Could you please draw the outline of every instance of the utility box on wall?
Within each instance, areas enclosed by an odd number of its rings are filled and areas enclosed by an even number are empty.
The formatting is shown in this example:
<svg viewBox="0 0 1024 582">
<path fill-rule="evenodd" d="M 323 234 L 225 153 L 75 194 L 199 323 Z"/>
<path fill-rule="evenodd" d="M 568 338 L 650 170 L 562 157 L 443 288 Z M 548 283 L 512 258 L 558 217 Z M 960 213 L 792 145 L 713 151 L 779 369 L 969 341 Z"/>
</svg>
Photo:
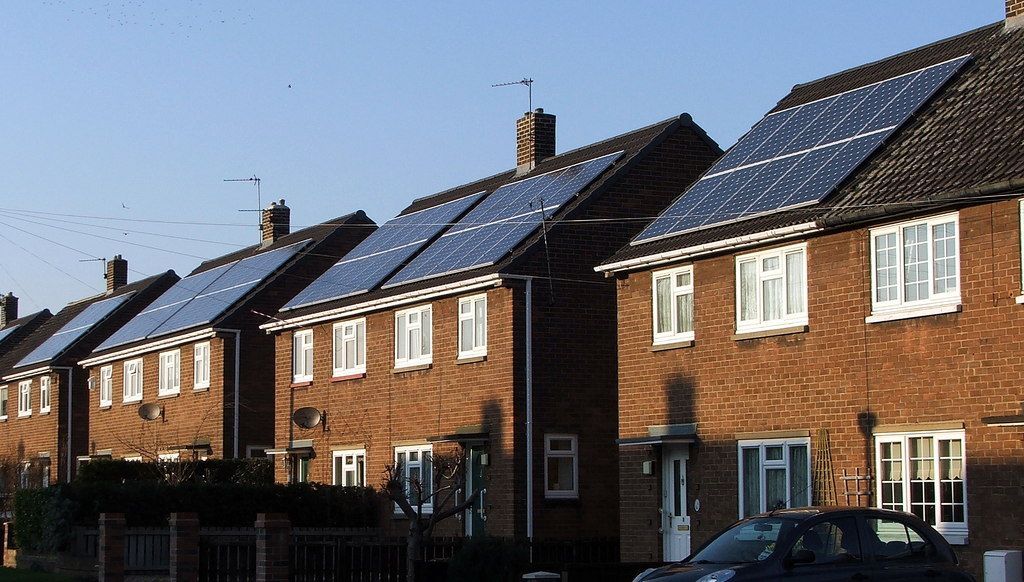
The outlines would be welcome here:
<svg viewBox="0 0 1024 582">
<path fill-rule="evenodd" d="M 1022 552 L 1018 550 L 991 550 L 984 553 L 984 582 L 1022 582 Z"/>
</svg>

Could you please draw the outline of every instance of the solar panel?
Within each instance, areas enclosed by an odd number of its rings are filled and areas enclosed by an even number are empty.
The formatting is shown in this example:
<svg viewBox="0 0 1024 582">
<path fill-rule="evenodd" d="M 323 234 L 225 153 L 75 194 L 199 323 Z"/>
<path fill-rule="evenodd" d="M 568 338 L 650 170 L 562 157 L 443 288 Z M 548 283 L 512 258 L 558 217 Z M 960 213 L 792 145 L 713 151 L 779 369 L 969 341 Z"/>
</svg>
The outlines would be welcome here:
<svg viewBox="0 0 1024 582">
<path fill-rule="evenodd" d="M 182 278 L 147 307 L 98 346 L 95 352 L 184 329 L 212 321 L 286 262 L 308 244 L 309 239 L 301 242 L 262 253 Z"/>
<path fill-rule="evenodd" d="M 820 202 L 833 191 L 970 59 L 968 55 L 866 86 L 770 114 L 763 119 L 663 213 L 631 242 L 635 245 L 707 227 L 749 218 L 766 213 Z"/>
<path fill-rule="evenodd" d="M 125 293 L 125 294 L 93 303 L 83 310 L 16 364 L 16 367 L 42 362 L 55 358 L 127 300 L 134 293 Z"/>
<path fill-rule="evenodd" d="M 549 217 L 595 179 L 622 155 L 621 151 L 506 185 L 497 189 L 387 282 L 384 288 L 455 272 L 463 271 L 496 263 L 539 227 L 543 218 L 542 211 Z"/>
<path fill-rule="evenodd" d="M 301 242 L 246 258 L 234 263 L 227 272 L 220 276 L 156 328 L 149 335 L 158 336 L 193 327 L 211 322 L 227 310 L 307 245 L 309 240 Z"/>
<path fill-rule="evenodd" d="M 0 344 L 8 337 L 14 333 L 20 326 L 16 325 L 0 330 Z"/>
<path fill-rule="evenodd" d="M 448 225 L 455 221 L 468 208 L 483 196 L 483 191 L 422 210 L 396 217 L 380 227 L 347 254 L 337 263 L 285 305 L 284 310 L 291 309 L 341 298 L 372 289 Z"/>
</svg>

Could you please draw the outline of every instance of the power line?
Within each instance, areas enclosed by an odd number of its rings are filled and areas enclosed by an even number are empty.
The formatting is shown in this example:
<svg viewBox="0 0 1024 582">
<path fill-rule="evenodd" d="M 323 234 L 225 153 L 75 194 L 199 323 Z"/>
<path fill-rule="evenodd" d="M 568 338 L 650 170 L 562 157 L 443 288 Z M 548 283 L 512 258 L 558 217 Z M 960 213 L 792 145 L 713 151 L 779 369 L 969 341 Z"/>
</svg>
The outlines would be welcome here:
<svg viewBox="0 0 1024 582">
<path fill-rule="evenodd" d="M 44 258 L 23 247 L 2 233 L 0 231 L 0 237 L 31 256 L 55 269 L 70 278 L 80 283 L 93 291 L 99 292 L 99 289 L 55 265 Z"/>
</svg>

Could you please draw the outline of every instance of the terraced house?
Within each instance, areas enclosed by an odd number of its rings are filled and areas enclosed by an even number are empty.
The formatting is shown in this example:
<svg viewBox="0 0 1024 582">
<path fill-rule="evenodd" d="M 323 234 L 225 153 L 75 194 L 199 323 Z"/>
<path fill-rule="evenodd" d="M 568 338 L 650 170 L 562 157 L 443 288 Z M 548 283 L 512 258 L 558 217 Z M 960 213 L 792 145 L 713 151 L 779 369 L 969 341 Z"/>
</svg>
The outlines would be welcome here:
<svg viewBox="0 0 1024 582">
<path fill-rule="evenodd" d="M 262 243 L 204 262 L 98 344 L 81 361 L 90 386 L 87 410 L 91 428 L 87 447 L 81 453 L 81 461 L 99 458 L 166 460 L 197 457 L 228 458 L 260 456 L 273 442 L 273 341 L 257 328 L 288 300 L 376 228 L 362 211 L 290 233 L 290 210 L 281 199 L 262 211 Z"/>
<path fill-rule="evenodd" d="M 1020 524 L 1024 519 L 1024 387 L 1022 228 L 1024 110 L 1019 105 L 1024 81 L 1024 34 L 1020 3 L 1007 2 L 1007 20 L 796 87 L 634 240 L 598 268 L 618 282 L 619 429 L 622 551 L 624 560 L 677 560 L 732 520 L 778 507 L 838 503 L 911 511 L 936 527 L 979 574 L 983 550 L 1024 545 Z"/>
<path fill-rule="evenodd" d="M 467 486 L 456 498 L 475 490 L 486 490 L 459 524 L 452 519 L 447 532 L 537 538 L 617 536 L 615 426 L 615 287 L 592 268 L 637 232 L 635 217 L 652 216 L 721 154 L 718 148 L 686 114 L 576 150 L 555 155 L 555 116 L 537 109 L 517 121 L 517 168 L 415 201 L 289 302 L 265 328 L 275 335 L 277 359 L 276 467 L 278 480 L 379 485 L 386 466 L 398 463 L 405 483 L 422 482 L 428 489 L 435 477 L 431 462 L 440 452 L 466 459 Z"/>
<path fill-rule="evenodd" d="M 127 261 L 118 256 L 107 263 L 105 293 L 70 303 L 51 318 L 47 311 L 13 321 L 2 329 L 8 331 L 12 339 L 9 351 L 0 351 L 0 455 L 22 462 L 21 486 L 45 486 L 51 483 L 68 481 L 74 474 L 77 456 L 85 453 L 89 433 L 87 376 L 77 361 L 179 279 L 172 271 L 128 284 Z M 8 295 L 4 306 L 14 311 L 17 303 Z M 6 339 L 0 343 L 0 350 L 5 350 Z"/>
</svg>

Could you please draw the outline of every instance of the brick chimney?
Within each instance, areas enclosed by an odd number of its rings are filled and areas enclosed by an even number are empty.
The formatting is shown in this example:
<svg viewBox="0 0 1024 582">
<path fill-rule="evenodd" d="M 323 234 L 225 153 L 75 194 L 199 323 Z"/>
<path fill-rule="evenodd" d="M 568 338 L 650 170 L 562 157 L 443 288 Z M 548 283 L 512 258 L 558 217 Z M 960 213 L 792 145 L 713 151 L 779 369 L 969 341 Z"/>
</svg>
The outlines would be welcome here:
<svg viewBox="0 0 1024 582">
<path fill-rule="evenodd" d="M 120 255 L 116 255 L 110 260 L 106 262 L 106 272 L 104 276 L 106 281 L 106 290 L 108 294 L 127 284 L 128 280 L 128 262 Z"/>
<path fill-rule="evenodd" d="M 1013 30 L 1019 28 L 1024 27 L 1024 0 L 1005 0 L 1005 10 L 1006 18 L 1004 28 L 1006 30 Z"/>
<path fill-rule="evenodd" d="M 521 174 L 533 169 L 541 161 L 555 155 L 555 139 L 556 119 L 554 115 L 545 113 L 543 109 L 538 108 L 534 111 L 525 113 L 516 123 L 517 139 L 517 173 Z"/>
<path fill-rule="evenodd" d="M 10 322 L 18 318 L 18 299 L 12 292 L 8 292 L 6 295 L 0 296 L 0 328 L 4 327 Z"/>
<path fill-rule="evenodd" d="M 261 223 L 262 241 L 262 245 L 268 245 L 289 234 L 290 230 L 290 208 L 285 205 L 285 200 L 281 199 L 277 202 L 272 202 L 267 208 L 262 211 Z"/>
</svg>

